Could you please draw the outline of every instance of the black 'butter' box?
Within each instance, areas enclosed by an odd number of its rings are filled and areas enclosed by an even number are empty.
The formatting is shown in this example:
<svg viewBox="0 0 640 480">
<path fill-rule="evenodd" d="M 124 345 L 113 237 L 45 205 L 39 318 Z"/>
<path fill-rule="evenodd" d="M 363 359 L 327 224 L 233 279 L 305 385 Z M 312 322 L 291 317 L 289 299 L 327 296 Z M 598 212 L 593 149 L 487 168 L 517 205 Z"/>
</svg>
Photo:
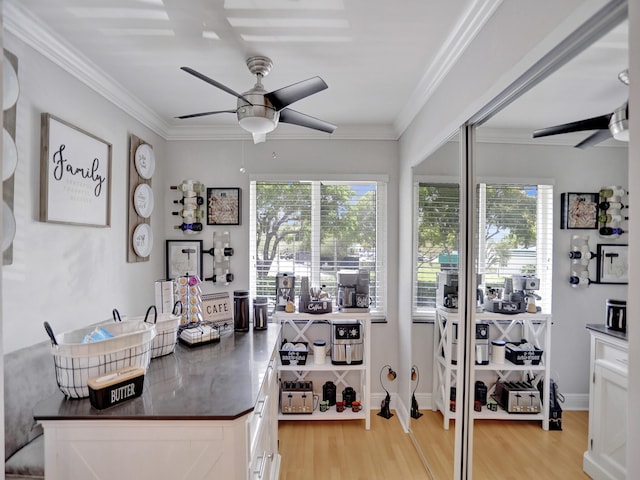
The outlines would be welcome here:
<svg viewBox="0 0 640 480">
<path fill-rule="evenodd" d="M 89 389 L 89 397 L 92 406 L 97 409 L 104 409 L 141 395 L 143 390 L 145 369 L 137 366 L 130 366 L 96 377 L 89 378 L 87 382 Z"/>
</svg>

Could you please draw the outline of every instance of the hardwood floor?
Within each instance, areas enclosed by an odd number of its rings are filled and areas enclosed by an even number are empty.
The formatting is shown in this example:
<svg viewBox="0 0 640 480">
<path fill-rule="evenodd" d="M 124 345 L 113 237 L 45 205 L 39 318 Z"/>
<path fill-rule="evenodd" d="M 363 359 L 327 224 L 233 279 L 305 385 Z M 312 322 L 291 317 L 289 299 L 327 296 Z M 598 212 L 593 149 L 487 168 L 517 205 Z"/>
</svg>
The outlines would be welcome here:
<svg viewBox="0 0 640 480">
<path fill-rule="evenodd" d="M 415 480 L 429 478 L 409 435 L 404 432 L 395 415 L 388 420 L 372 412 L 370 430 L 364 430 L 364 420 L 343 421 L 279 421 L 279 446 L 281 458 L 280 480 L 359 480 L 390 479 Z"/>
<path fill-rule="evenodd" d="M 430 478 L 408 434 L 404 433 L 396 416 L 388 420 L 371 413 L 371 430 L 364 430 L 364 421 L 333 422 L 329 421 L 279 421 L 280 452 L 282 457 L 280 480 L 343 479 L 347 480 L 398 479 L 406 480 Z M 584 480 L 589 478 L 582 470 L 582 456 L 587 446 L 588 412 L 564 411 L 563 416 L 563 431 L 544 431 L 536 421 L 477 421 L 474 426 L 473 480 L 533 479 Z M 453 478 L 454 421 L 448 431 L 442 428 L 442 416 L 437 412 L 423 411 L 424 415 L 416 421 L 415 436 L 425 452 L 434 480 L 449 480 Z"/>
</svg>

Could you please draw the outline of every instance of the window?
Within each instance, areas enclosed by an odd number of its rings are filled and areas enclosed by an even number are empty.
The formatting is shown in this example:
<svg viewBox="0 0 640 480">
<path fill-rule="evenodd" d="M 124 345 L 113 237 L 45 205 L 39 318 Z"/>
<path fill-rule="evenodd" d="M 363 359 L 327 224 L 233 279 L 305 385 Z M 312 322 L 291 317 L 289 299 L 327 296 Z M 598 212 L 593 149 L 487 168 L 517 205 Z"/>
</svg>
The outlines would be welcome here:
<svg viewBox="0 0 640 480">
<path fill-rule="evenodd" d="M 296 294 L 299 294 L 300 278 L 304 276 L 309 277 L 309 285 L 313 287 L 322 286 L 334 300 L 334 306 L 337 296 L 337 272 L 341 270 L 369 271 L 371 304 L 370 309 L 373 318 L 381 319 L 386 317 L 386 183 L 381 181 L 288 181 L 254 180 L 251 184 L 251 253 L 252 257 L 251 288 L 252 295 L 269 297 L 271 304 L 275 303 L 275 281 L 277 273 L 287 273 L 296 275 Z"/>
<path fill-rule="evenodd" d="M 477 190 L 478 218 L 478 271 L 481 275 L 484 286 L 503 288 L 505 280 L 513 275 L 530 274 L 540 278 L 541 288 L 536 293 L 542 298 L 536 302 L 546 313 L 551 311 L 552 219 L 552 202 L 553 190 L 551 185 L 497 184 L 480 183 Z M 459 185 L 452 183 L 418 183 L 416 190 L 417 218 L 416 259 L 413 308 L 414 318 L 432 318 L 436 303 L 436 290 L 438 271 L 458 270 L 459 220 Z"/>
</svg>

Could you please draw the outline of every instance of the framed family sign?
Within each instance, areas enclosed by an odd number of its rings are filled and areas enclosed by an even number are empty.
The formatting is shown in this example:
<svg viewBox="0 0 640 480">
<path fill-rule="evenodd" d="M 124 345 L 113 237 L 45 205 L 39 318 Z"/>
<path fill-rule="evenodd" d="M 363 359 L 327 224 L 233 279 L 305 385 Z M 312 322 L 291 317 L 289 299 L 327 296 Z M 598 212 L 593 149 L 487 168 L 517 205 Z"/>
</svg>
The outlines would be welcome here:
<svg viewBox="0 0 640 480">
<path fill-rule="evenodd" d="M 99 138 L 48 113 L 43 113 L 41 117 L 41 182 L 40 221 L 100 227 L 110 227 L 111 165 L 112 145 Z"/>
<path fill-rule="evenodd" d="M 240 225 L 240 208 L 241 192 L 240 188 L 207 188 L 207 225 Z"/>
</svg>

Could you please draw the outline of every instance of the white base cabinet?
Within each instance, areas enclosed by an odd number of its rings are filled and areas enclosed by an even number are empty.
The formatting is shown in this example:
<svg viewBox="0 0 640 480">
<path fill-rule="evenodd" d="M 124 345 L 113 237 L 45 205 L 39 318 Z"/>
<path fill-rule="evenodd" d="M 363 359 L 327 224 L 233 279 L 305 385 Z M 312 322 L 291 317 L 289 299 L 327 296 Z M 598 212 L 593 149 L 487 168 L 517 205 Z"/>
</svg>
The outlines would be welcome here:
<svg viewBox="0 0 640 480">
<path fill-rule="evenodd" d="M 279 477 L 280 456 L 278 452 L 278 396 L 279 392 L 274 351 L 252 412 L 232 420 L 152 420 L 79 419 L 75 420 L 39 420 L 44 429 L 45 453 L 45 480 L 94 479 L 117 479 L 156 480 L 160 479 L 185 480 L 223 479 L 275 480 Z"/>
<path fill-rule="evenodd" d="M 524 313 L 512 315 L 491 313 L 475 313 L 475 323 L 481 322 L 489 326 L 490 340 L 504 340 L 508 342 L 520 342 L 523 338 L 544 350 L 539 365 L 517 365 L 507 360 L 501 364 L 491 361 L 487 364 L 477 364 L 473 367 L 475 380 L 482 380 L 488 383 L 487 399 L 491 397 L 495 388 L 493 384 L 497 381 L 519 381 L 530 378 L 534 386 L 543 381 L 543 392 L 549 392 L 550 374 L 550 333 L 551 316 L 547 314 L 534 314 Z M 436 319 L 434 329 L 433 394 L 432 410 L 442 412 L 445 430 L 449 428 L 449 422 L 457 416 L 453 407 L 452 389 L 457 390 L 458 366 L 453 359 L 462 358 L 462 345 L 457 342 L 458 313 L 439 308 L 436 312 Z M 542 412 L 525 414 L 509 413 L 498 406 L 497 411 L 492 411 L 483 406 L 480 412 L 474 411 L 471 416 L 476 419 L 541 420 L 543 430 L 549 430 L 549 398 L 542 398 Z"/>
<path fill-rule="evenodd" d="M 627 341 L 591 329 L 591 379 L 589 415 L 589 438 L 588 449 L 583 456 L 583 469 L 592 478 L 598 480 L 626 479 L 626 449 L 628 397 L 627 393 L 628 371 Z"/>
</svg>

